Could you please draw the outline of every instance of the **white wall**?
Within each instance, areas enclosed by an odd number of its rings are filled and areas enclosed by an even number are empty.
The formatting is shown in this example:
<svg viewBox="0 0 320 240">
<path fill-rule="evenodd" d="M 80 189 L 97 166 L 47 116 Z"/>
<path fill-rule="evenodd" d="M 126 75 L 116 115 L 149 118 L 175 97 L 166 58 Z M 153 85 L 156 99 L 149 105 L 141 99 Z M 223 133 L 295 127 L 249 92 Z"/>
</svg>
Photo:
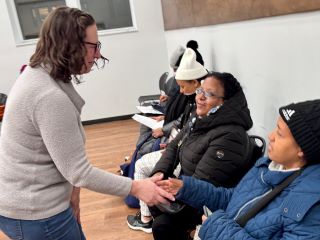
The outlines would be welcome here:
<svg viewBox="0 0 320 240">
<path fill-rule="evenodd" d="M 172 52 L 178 44 L 184 45 L 190 39 L 196 39 L 199 44 L 199 50 L 202 54 L 207 68 L 234 74 L 241 83 L 247 96 L 249 105 L 255 125 L 252 132 L 266 137 L 268 132 L 275 126 L 275 122 L 278 115 L 278 108 L 282 105 L 297 101 L 320 98 L 320 11 L 269 18 L 233 23 L 204 27 L 170 31 L 165 32 L 166 37 L 168 53 Z"/>
<path fill-rule="evenodd" d="M 137 32 L 100 36 L 100 40 L 102 44 L 102 54 L 110 59 L 110 63 L 102 70 L 94 70 L 83 78 L 84 82 L 76 87 L 82 96 L 86 101 L 82 116 L 82 120 L 90 120 L 130 114 L 136 112 L 137 99 L 140 95 L 155 94 L 159 93 L 158 86 L 158 79 L 163 72 L 168 70 L 168 60 L 160 0 L 133 0 L 133 4 L 138 30 Z M 22 64 L 27 63 L 35 48 L 35 45 L 22 46 L 16 47 L 5 1 L 0 1 L 0 7 L 2 14 L 0 14 L 0 27 L 1 31 L 0 44 L 0 69 L 1 75 L 0 88 L 0 92 L 8 93 L 19 73 L 19 69 Z"/>
<path fill-rule="evenodd" d="M 265 136 L 274 127 L 278 107 L 289 102 L 316 98 L 320 98 L 320 70 L 319 66 L 320 46 L 320 12 L 305 13 L 204 27 L 170 31 L 164 32 L 160 0 L 133 0 L 134 8 L 137 21 L 138 32 L 101 36 L 99 40 L 103 43 L 102 53 L 112 60 L 109 65 L 102 70 L 95 70 L 83 78 L 85 82 L 76 87 L 86 101 L 83 113 L 83 120 L 90 120 L 130 114 L 136 112 L 135 106 L 139 95 L 158 93 L 158 77 L 168 69 L 168 57 L 178 44 L 185 45 L 188 40 L 193 39 L 197 40 L 208 69 L 230 72 L 236 76 L 244 87 L 255 124 L 253 132 Z M 20 66 L 27 62 L 36 45 L 16 47 L 6 6 L 5 1 L 0 1 L 0 27 L 1 31 L 0 44 L 0 70 L 1 74 L 0 87 L 0 92 L 8 93 L 18 74 Z"/>
</svg>

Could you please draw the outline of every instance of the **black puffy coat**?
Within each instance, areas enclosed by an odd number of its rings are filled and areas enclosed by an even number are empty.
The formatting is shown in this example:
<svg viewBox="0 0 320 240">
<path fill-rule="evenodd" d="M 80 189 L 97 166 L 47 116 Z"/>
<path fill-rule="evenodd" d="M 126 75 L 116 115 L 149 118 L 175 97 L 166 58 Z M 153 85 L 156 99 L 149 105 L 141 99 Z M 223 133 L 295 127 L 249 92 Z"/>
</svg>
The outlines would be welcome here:
<svg viewBox="0 0 320 240">
<path fill-rule="evenodd" d="M 159 172 L 163 172 L 166 177 L 172 176 L 173 171 L 180 161 L 182 170 L 181 175 L 193 176 L 198 179 L 206 180 L 217 186 L 232 187 L 236 185 L 242 177 L 249 169 L 247 156 L 248 154 L 248 136 L 246 132 L 252 127 L 252 121 L 244 93 L 240 91 L 228 100 L 225 100 L 223 105 L 214 113 L 206 117 L 200 118 L 192 116 L 189 121 L 173 141 L 168 146 L 162 157 L 156 165 L 152 174 Z"/>
</svg>

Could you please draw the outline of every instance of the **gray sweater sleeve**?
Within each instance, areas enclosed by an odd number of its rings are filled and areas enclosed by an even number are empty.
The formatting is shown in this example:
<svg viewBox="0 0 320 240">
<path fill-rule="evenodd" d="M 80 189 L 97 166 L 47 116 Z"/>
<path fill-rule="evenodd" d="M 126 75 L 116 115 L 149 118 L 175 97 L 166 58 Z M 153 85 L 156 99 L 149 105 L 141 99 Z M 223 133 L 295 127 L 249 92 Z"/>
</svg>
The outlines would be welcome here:
<svg viewBox="0 0 320 240">
<path fill-rule="evenodd" d="M 79 187 L 83 187 L 97 192 L 121 196 L 129 195 L 132 183 L 131 179 L 115 175 L 94 167 L 88 162 L 85 150 L 85 138 L 78 111 L 67 96 L 58 91 L 54 91 L 42 96 L 33 110 L 32 120 L 42 137 L 44 143 L 56 167 L 65 179 L 73 185 Z"/>
</svg>

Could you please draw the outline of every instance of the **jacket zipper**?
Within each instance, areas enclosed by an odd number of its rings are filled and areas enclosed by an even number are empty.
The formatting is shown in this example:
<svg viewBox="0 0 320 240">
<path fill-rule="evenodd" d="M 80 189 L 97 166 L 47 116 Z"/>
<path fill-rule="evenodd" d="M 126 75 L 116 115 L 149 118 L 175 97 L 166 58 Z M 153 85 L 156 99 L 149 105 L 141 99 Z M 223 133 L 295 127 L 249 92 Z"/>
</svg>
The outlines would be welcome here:
<svg viewBox="0 0 320 240">
<path fill-rule="evenodd" d="M 254 198 L 247 202 L 243 205 L 242 206 L 238 211 L 235 217 L 234 218 L 235 221 L 239 216 L 242 210 L 248 206 L 250 204 L 255 201 L 256 201 L 261 198 L 268 194 L 268 193 L 272 191 L 272 188 L 270 189 L 266 192 L 265 193 Z"/>
</svg>

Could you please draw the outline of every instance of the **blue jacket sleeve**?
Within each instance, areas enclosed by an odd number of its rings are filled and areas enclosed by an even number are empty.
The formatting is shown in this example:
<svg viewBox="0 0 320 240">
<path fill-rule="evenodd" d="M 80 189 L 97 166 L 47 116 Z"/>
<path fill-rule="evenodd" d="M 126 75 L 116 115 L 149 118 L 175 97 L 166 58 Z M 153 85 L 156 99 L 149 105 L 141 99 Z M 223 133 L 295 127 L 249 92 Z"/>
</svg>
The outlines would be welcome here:
<svg viewBox="0 0 320 240">
<path fill-rule="evenodd" d="M 213 184 L 187 176 L 182 176 L 183 186 L 180 190 L 176 196 L 177 199 L 182 201 L 191 206 L 200 210 L 202 210 L 204 205 L 208 207 L 211 211 L 215 211 L 217 209 L 224 209 L 227 207 L 228 203 L 231 198 L 234 189 L 230 189 L 219 187 L 215 187 Z"/>
</svg>

